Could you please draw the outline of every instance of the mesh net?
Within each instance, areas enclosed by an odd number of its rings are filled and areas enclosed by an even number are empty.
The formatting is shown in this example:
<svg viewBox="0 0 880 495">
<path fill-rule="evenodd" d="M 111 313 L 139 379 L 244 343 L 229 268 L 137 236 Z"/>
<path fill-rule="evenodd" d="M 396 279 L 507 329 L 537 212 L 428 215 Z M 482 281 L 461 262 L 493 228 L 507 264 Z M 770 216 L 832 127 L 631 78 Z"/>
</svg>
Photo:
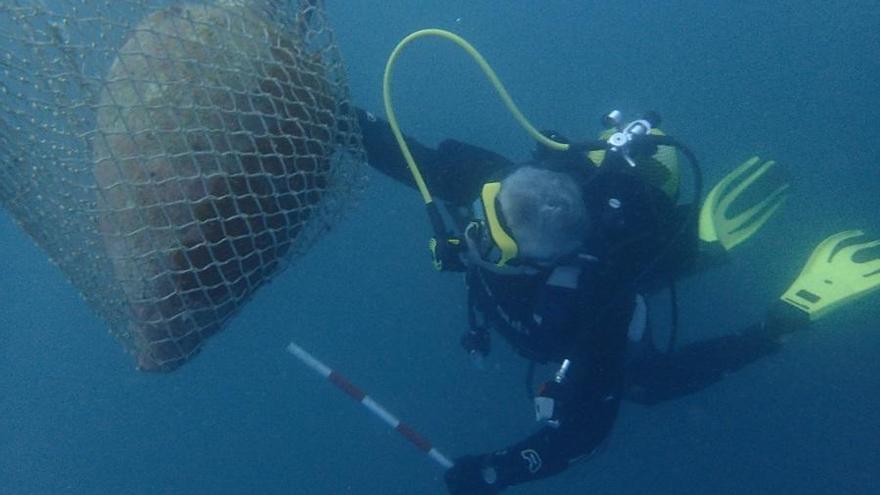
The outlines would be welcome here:
<svg viewBox="0 0 880 495">
<path fill-rule="evenodd" d="M 3 1 L 0 12 L 0 202 L 73 283 L 145 370 L 171 370 L 192 357 L 262 285 L 304 251 L 334 222 L 359 181 L 358 167 L 364 160 L 360 137 L 349 100 L 343 67 L 320 2 L 313 0 L 223 0 L 204 2 L 93 0 Z"/>
</svg>

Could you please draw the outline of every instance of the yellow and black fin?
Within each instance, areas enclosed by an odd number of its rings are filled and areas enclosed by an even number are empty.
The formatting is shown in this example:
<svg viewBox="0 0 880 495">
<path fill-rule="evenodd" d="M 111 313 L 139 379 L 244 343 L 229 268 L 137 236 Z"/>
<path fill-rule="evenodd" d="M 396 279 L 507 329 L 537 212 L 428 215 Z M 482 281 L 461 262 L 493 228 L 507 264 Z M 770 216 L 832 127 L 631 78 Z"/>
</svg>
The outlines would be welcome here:
<svg viewBox="0 0 880 495">
<path fill-rule="evenodd" d="M 719 243 L 727 252 L 751 237 L 761 229 L 787 198 L 790 185 L 777 174 L 767 174 L 777 163 L 771 160 L 763 162 L 756 156 L 744 162 L 720 181 L 709 193 L 701 208 L 699 222 L 700 239 L 707 243 Z M 773 190 L 757 203 L 743 208 L 737 208 L 737 213 L 732 213 L 734 204 L 757 180 L 764 178 L 762 186 Z"/>
<path fill-rule="evenodd" d="M 855 230 L 842 232 L 827 238 L 815 249 L 799 276 L 787 291 L 781 296 L 781 300 L 807 313 L 811 321 L 817 320 L 834 310 L 880 289 L 880 250 L 872 250 L 880 246 L 880 238 L 857 243 L 856 239 L 865 235 L 862 231 Z M 857 262 L 856 257 L 864 258 Z"/>
</svg>

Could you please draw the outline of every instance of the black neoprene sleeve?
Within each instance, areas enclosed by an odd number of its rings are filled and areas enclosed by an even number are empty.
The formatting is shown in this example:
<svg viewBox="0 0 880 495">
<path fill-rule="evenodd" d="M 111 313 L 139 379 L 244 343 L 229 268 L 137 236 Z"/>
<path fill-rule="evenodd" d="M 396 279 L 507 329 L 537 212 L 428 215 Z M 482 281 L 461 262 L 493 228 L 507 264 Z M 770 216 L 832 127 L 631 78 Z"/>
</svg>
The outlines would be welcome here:
<svg viewBox="0 0 880 495">
<path fill-rule="evenodd" d="M 429 190 L 435 198 L 457 205 L 469 205 L 477 196 L 483 183 L 504 169 L 511 166 L 512 162 L 497 153 L 472 145 L 454 140 L 445 140 L 436 148 L 428 147 L 413 139 L 407 137 L 406 141 Z M 382 119 L 357 108 L 357 114 L 369 165 L 384 174 L 410 187 L 415 188 L 415 182 L 388 123 Z"/>
</svg>

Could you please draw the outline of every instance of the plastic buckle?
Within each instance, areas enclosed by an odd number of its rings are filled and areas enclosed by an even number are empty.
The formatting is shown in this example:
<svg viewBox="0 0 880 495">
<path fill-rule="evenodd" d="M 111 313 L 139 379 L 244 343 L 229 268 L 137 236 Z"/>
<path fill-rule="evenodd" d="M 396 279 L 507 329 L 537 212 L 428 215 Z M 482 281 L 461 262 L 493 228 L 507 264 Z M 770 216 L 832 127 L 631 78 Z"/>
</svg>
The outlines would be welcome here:
<svg viewBox="0 0 880 495">
<path fill-rule="evenodd" d="M 432 237 L 429 241 L 429 249 L 431 252 L 433 267 L 438 271 L 464 271 L 464 265 L 458 257 L 458 253 L 461 245 L 461 240 L 457 238 L 449 238 L 439 241 L 436 237 Z"/>
</svg>

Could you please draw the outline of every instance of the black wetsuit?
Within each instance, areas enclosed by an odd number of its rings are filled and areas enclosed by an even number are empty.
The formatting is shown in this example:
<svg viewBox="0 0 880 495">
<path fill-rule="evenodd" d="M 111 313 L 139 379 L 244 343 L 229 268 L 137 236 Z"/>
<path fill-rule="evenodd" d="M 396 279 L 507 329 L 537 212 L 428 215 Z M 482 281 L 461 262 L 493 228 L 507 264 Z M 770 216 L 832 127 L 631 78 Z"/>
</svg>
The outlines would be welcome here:
<svg viewBox="0 0 880 495">
<path fill-rule="evenodd" d="M 522 356 L 539 363 L 558 363 L 568 358 L 572 364 L 558 398 L 559 426 L 543 426 L 535 434 L 502 450 L 481 456 L 480 463 L 496 469 L 499 488 L 549 476 L 562 471 L 573 461 L 597 449 L 609 433 L 627 390 L 638 390 L 628 397 L 647 404 L 687 394 L 720 379 L 724 374 L 777 349 L 775 334 L 758 325 L 746 333 L 683 348 L 672 354 L 659 353 L 650 346 L 637 364 L 627 363 L 628 333 L 638 294 L 651 289 L 692 264 L 696 251 L 696 235 L 692 231 L 677 249 L 663 251 L 680 231 L 682 211 L 666 195 L 623 170 L 569 163 L 561 154 L 558 160 L 546 160 L 531 165 L 573 172 L 573 178 L 580 183 L 593 225 L 585 237 L 587 260 L 577 263 L 577 284 L 556 285 L 551 272 L 527 276 L 498 275 L 482 269 L 470 269 L 467 274 L 470 306 Z M 433 196 L 458 206 L 471 205 L 483 183 L 502 174 L 514 164 L 499 155 L 461 142 L 446 140 L 435 149 L 408 141 Z M 414 183 L 386 123 L 360 113 L 367 154 L 372 166 L 412 187 Z M 683 256 L 658 258 L 663 252 L 687 253 Z M 481 332 L 472 319 L 470 332 Z"/>
</svg>

